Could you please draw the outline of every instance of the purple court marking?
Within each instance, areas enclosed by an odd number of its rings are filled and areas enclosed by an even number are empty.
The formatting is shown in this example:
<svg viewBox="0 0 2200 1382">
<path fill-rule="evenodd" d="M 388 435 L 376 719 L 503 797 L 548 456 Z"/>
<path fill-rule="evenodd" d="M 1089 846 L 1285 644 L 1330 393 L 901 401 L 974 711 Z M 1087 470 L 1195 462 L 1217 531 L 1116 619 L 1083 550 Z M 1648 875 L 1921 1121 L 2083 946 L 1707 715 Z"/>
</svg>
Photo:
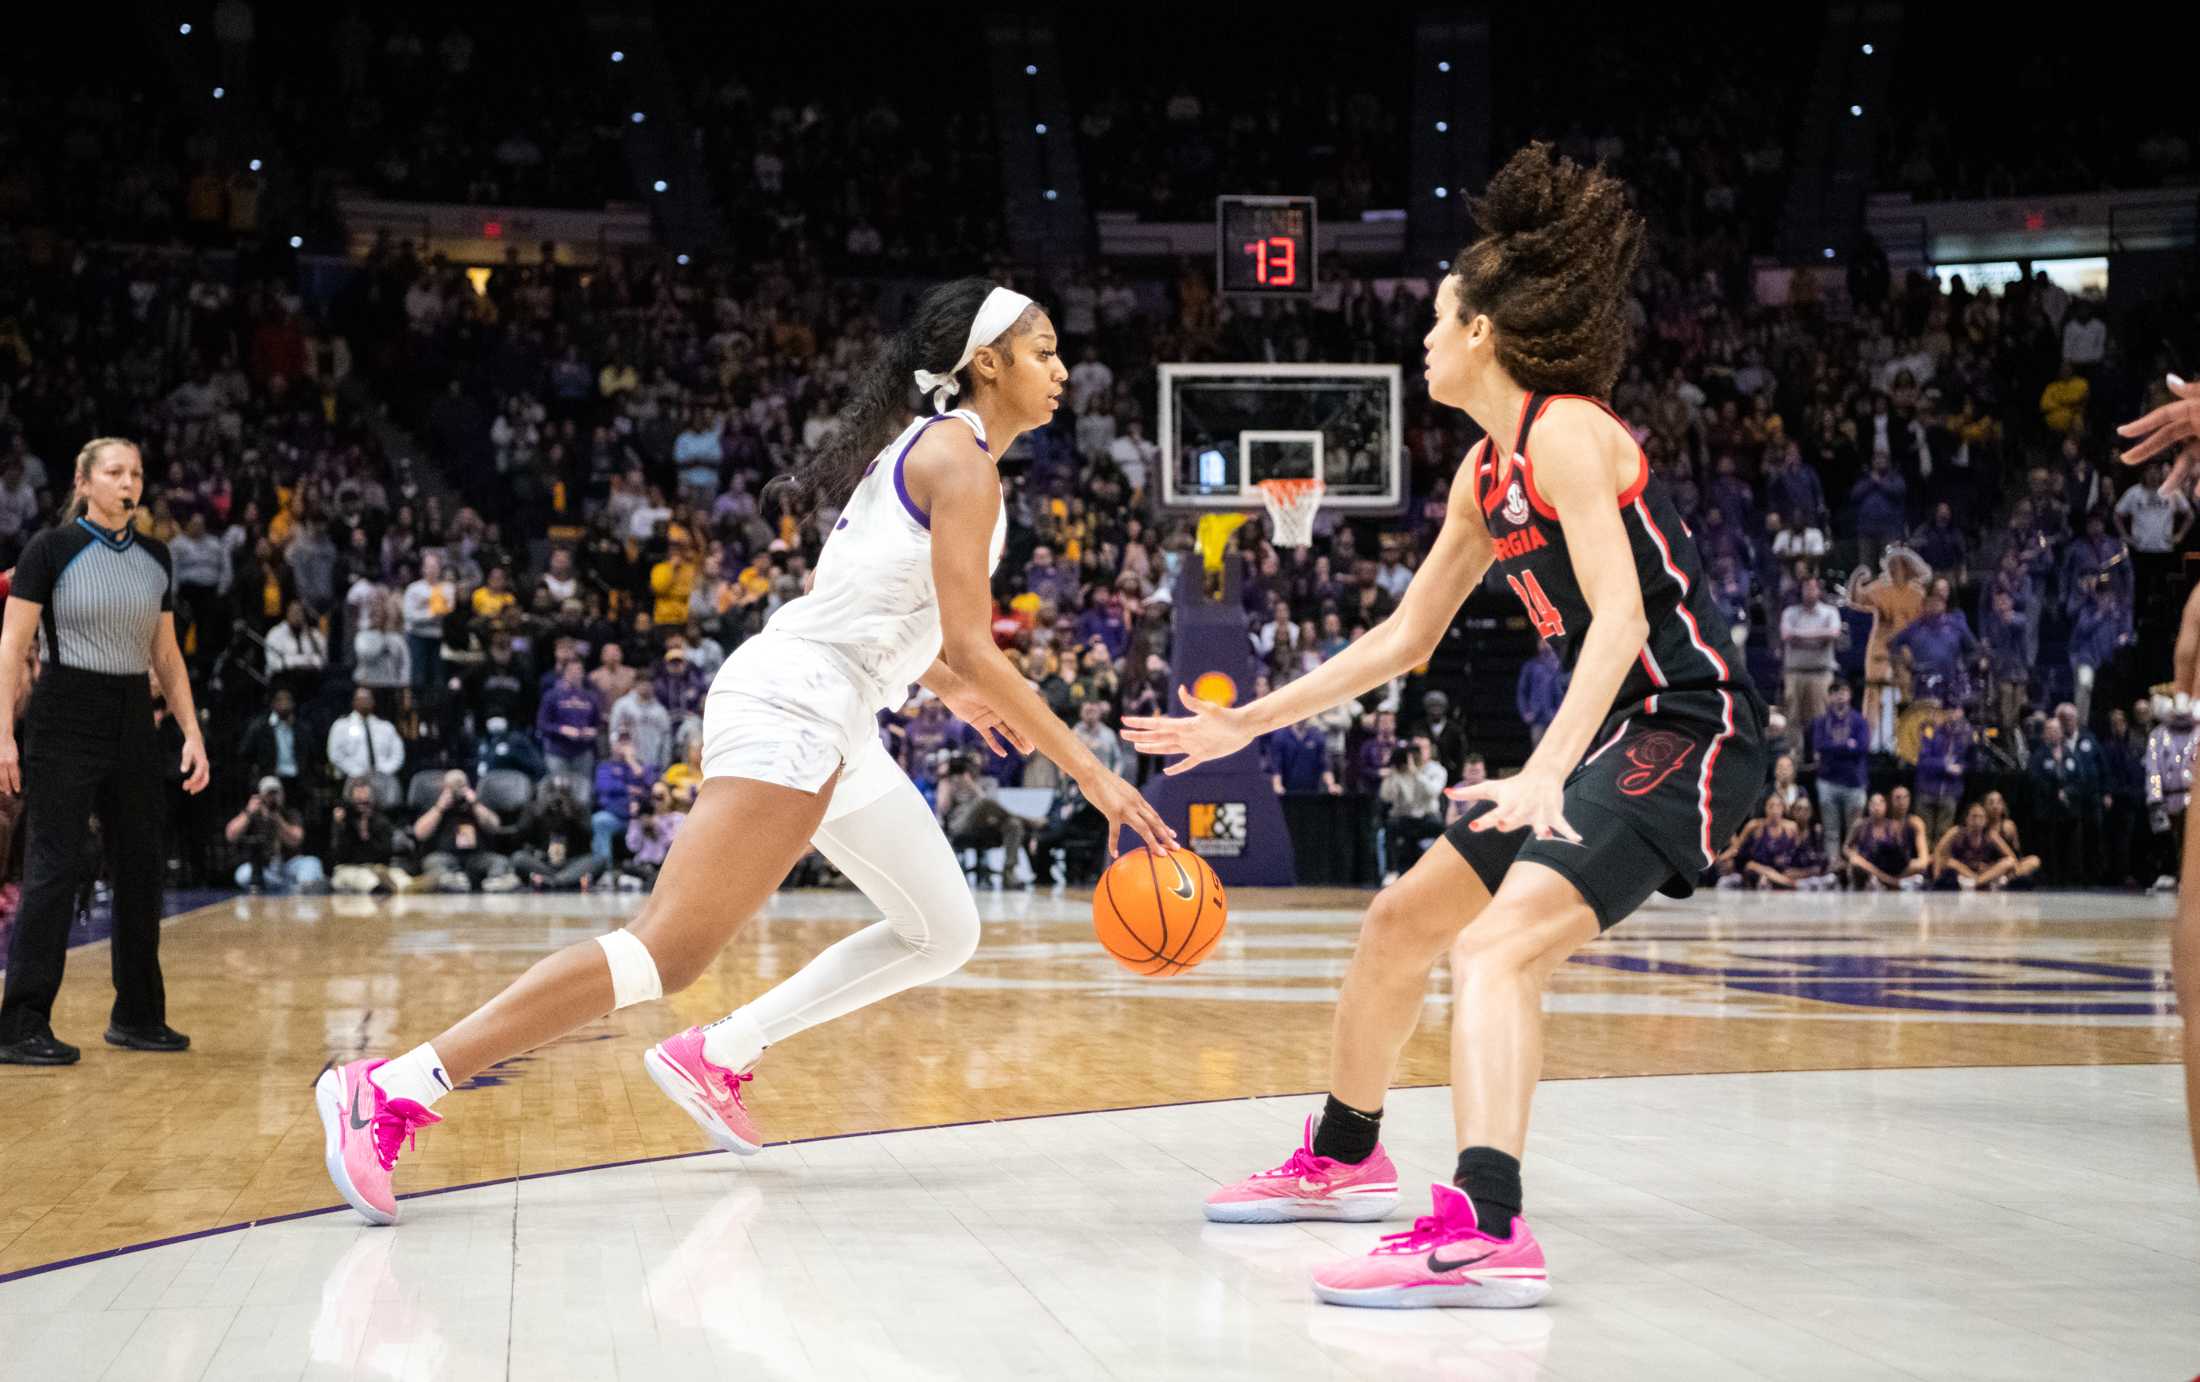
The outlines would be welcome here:
<svg viewBox="0 0 2200 1382">
<path fill-rule="evenodd" d="M 2177 1011 L 2168 970 L 2096 962 L 2023 957 L 1946 954 L 1900 957 L 1838 953 L 1784 956 L 1737 955 L 1734 962 L 1702 964 L 1592 951 L 1572 957 L 1573 961 L 1625 972 L 1701 978 L 1736 991 L 1801 998 L 1846 1007 L 2007 1015 L 2090 1016 L 2162 1016 Z M 2042 974 L 2041 979 L 1981 977 L 1999 966 Z M 2053 995 L 2102 995 L 2094 1001 L 2055 1001 Z"/>
</svg>

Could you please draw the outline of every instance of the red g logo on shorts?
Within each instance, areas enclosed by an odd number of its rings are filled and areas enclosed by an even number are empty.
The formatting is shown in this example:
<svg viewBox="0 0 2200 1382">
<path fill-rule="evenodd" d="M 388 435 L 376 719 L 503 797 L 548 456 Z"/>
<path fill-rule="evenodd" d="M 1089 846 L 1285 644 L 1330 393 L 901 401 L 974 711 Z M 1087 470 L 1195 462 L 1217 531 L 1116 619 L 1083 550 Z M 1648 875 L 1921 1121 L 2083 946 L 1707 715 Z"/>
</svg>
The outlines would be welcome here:
<svg viewBox="0 0 2200 1382">
<path fill-rule="evenodd" d="M 1623 794 L 1640 797 L 1653 790 L 1684 765 L 1693 753 L 1696 743 L 1686 736 L 1666 730 L 1653 730 L 1639 736 L 1627 745 L 1626 756 L 1630 767 L 1617 778 L 1617 785 Z"/>
</svg>

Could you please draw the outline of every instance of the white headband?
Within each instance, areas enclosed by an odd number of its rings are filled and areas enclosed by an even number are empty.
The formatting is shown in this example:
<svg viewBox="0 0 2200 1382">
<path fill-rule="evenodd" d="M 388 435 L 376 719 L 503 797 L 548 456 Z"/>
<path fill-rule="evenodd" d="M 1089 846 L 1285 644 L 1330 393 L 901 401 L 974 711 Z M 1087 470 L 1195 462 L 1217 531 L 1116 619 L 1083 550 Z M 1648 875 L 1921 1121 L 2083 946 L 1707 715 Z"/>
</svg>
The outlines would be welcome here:
<svg viewBox="0 0 2200 1382">
<path fill-rule="evenodd" d="M 946 413 L 951 399 L 960 393 L 960 385 L 953 376 L 969 365 L 978 347 L 990 344 L 1004 334 L 1033 303 L 1030 298 L 1003 287 L 993 287 L 974 318 L 961 356 L 951 370 L 939 374 L 923 369 L 916 370 L 913 375 L 918 388 L 931 396 L 935 413 Z"/>
</svg>

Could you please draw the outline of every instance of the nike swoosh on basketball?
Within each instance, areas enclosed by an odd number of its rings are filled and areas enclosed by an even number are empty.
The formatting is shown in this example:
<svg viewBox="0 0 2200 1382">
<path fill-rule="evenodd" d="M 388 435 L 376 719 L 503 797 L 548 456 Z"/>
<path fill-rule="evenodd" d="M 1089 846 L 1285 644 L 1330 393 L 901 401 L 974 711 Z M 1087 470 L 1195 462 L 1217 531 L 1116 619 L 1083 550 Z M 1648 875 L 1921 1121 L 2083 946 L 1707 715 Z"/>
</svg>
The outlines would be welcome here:
<svg viewBox="0 0 2200 1382">
<path fill-rule="evenodd" d="M 1192 881 L 1180 861 L 1173 858 L 1169 860 L 1176 873 L 1177 881 L 1170 890 L 1183 900 L 1190 901 L 1194 899 L 1195 893 Z"/>
<path fill-rule="evenodd" d="M 1446 1262 L 1439 1257 L 1437 1250 L 1432 1250 L 1425 1262 L 1432 1273 L 1441 1274 L 1472 1265 L 1493 1255 L 1494 1249 L 1472 1258 Z"/>
<path fill-rule="evenodd" d="M 349 1115 L 350 1126 L 352 1130 L 361 1130 L 367 1128 L 371 1120 L 364 1120 L 360 1118 L 359 1113 L 361 1087 L 355 1087 Z M 366 1082 L 362 1077 L 361 1086 Z"/>
</svg>

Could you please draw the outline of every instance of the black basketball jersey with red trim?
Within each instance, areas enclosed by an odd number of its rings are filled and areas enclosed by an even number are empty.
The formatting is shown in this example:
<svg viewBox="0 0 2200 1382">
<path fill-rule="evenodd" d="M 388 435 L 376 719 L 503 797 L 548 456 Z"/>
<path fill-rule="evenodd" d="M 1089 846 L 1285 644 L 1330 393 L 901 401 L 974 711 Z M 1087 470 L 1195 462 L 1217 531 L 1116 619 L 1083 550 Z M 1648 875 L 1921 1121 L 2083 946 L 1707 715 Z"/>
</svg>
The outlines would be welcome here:
<svg viewBox="0 0 2200 1382">
<path fill-rule="evenodd" d="M 1656 713 L 1658 696 L 1676 690 L 1723 689 L 1757 695 L 1740 669 L 1691 535 L 1638 445 L 1641 471 L 1618 499 L 1640 586 L 1649 633 L 1611 711 Z M 1496 551 L 1496 569 L 1522 603 L 1538 636 L 1552 644 L 1567 672 L 1573 672 L 1592 613 L 1573 569 L 1567 538 L 1556 512 L 1536 486 L 1531 434 L 1534 424 L 1557 398 L 1584 398 L 1620 421 L 1603 401 L 1580 395 L 1533 393 L 1526 399 L 1509 461 L 1498 455 L 1491 438 L 1475 452 L 1474 483 Z"/>
</svg>

